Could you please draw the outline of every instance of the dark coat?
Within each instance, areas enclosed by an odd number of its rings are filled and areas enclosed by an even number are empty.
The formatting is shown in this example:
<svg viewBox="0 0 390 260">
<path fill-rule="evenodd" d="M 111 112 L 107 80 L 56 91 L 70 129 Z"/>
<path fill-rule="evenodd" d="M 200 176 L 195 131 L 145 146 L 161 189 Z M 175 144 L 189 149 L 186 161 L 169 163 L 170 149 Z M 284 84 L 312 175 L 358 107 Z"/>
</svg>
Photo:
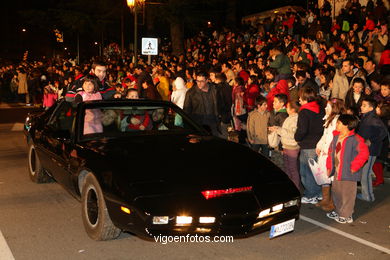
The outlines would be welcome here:
<svg viewBox="0 0 390 260">
<path fill-rule="evenodd" d="M 325 113 L 323 108 L 321 107 L 315 101 L 307 104 L 306 105 L 312 104 L 314 106 L 319 107 L 319 113 L 315 112 L 307 106 L 302 106 L 298 114 L 297 130 L 294 136 L 295 140 L 297 141 L 301 149 L 315 149 L 318 142 L 321 138 L 323 134 L 324 127 L 323 126 L 324 122 L 323 118 Z"/>
<path fill-rule="evenodd" d="M 211 104 L 213 111 L 206 111 L 206 107 L 203 99 L 203 95 L 202 91 L 196 86 L 194 86 L 186 92 L 186 96 L 185 98 L 183 110 L 188 114 L 196 121 L 201 124 L 205 124 L 205 119 L 207 115 L 215 117 L 216 122 L 218 118 L 218 108 L 217 97 L 218 95 L 217 90 L 214 85 L 209 84 L 209 88 L 208 92 L 211 96 L 212 104 Z"/>
<path fill-rule="evenodd" d="M 231 111 L 232 101 L 232 86 L 231 86 L 226 82 L 222 82 L 216 85 L 218 95 L 217 98 L 218 109 L 218 113 L 220 116 L 222 122 L 226 124 L 230 123 L 232 119 Z"/>
<path fill-rule="evenodd" d="M 387 128 L 384 124 L 382 120 L 376 115 L 376 111 L 374 110 L 363 115 L 357 133 L 361 136 L 367 141 L 368 139 L 370 144 L 369 147 L 370 156 L 376 156 L 380 155 L 381 150 L 384 138 L 387 137 L 388 133 Z"/>
<path fill-rule="evenodd" d="M 345 107 L 347 108 L 351 108 L 355 110 L 359 111 L 363 100 L 367 95 L 363 91 L 358 101 L 359 102 L 356 102 L 353 96 L 354 96 L 354 92 L 353 88 L 350 88 L 347 93 L 345 100 Z"/>
</svg>

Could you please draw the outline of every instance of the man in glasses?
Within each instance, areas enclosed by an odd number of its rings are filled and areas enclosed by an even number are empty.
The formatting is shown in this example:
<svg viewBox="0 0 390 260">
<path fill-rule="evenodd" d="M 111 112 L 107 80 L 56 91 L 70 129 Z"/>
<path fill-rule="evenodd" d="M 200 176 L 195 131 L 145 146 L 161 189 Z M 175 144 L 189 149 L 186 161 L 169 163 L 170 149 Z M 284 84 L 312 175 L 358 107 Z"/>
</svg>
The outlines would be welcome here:
<svg viewBox="0 0 390 260">
<path fill-rule="evenodd" d="M 208 74 L 205 72 L 198 72 L 196 75 L 196 85 L 187 91 L 185 99 L 183 108 L 185 112 L 191 116 L 195 121 L 202 125 L 207 125 L 210 129 L 212 134 L 216 136 L 220 136 L 219 129 L 219 120 L 217 104 L 217 91 L 214 85 L 208 84 Z"/>
</svg>

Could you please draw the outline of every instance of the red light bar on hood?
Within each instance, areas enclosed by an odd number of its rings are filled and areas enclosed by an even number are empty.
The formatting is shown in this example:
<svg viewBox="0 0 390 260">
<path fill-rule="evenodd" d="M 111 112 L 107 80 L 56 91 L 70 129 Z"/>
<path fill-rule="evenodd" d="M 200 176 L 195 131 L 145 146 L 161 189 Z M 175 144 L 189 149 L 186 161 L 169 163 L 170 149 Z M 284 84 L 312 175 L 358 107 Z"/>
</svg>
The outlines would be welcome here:
<svg viewBox="0 0 390 260">
<path fill-rule="evenodd" d="M 203 196 L 207 199 L 209 199 L 225 195 L 230 194 L 244 192 L 250 191 L 252 190 L 252 186 L 247 186 L 249 187 L 232 188 L 221 190 L 209 190 L 203 191 L 201 192 Z"/>
</svg>

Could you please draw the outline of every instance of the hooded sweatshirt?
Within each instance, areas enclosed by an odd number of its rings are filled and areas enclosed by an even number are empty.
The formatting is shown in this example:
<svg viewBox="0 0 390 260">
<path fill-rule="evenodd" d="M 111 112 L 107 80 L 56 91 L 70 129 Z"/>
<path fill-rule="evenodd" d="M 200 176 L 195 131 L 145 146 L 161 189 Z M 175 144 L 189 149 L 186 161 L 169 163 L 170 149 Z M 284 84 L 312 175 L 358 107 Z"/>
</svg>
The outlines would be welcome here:
<svg viewBox="0 0 390 260">
<path fill-rule="evenodd" d="M 177 89 L 173 91 L 171 95 L 171 102 L 172 102 L 178 106 L 183 109 L 185 97 L 186 96 L 187 88 L 186 88 L 184 80 L 180 77 L 177 77 L 175 81 L 175 87 Z"/>
<path fill-rule="evenodd" d="M 294 136 L 295 139 L 298 143 L 301 149 L 315 149 L 318 142 L 321 138 L 323 134 L 323 126 L 324 122 L 323 118 L 325 113 L 323 108 L 321 108 L 317 102 L 313 101 L 302 105 L 298 114 L 297 130 Z"/>
</svg>

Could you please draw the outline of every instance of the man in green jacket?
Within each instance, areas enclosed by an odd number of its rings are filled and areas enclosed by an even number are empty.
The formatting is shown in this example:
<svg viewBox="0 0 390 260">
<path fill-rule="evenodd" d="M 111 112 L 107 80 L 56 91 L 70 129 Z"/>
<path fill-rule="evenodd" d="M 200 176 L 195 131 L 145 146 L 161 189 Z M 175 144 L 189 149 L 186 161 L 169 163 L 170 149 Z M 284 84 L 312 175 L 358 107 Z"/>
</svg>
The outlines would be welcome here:
<svg viewBox="0 0 390 260">
<path fill-rule="evenodd" d="M 289 58 L 284 54 L 282 52 L 280 47 L 276 46 L 270 50 L 270 56 L 272 59 L 269 64 L 270 68 L 274 68 L 277 70 L 278 74 L 275 81 L 279 81 L 281 79 L 288 79 L 291 75 L 291 67 Z"/>
</svg>

